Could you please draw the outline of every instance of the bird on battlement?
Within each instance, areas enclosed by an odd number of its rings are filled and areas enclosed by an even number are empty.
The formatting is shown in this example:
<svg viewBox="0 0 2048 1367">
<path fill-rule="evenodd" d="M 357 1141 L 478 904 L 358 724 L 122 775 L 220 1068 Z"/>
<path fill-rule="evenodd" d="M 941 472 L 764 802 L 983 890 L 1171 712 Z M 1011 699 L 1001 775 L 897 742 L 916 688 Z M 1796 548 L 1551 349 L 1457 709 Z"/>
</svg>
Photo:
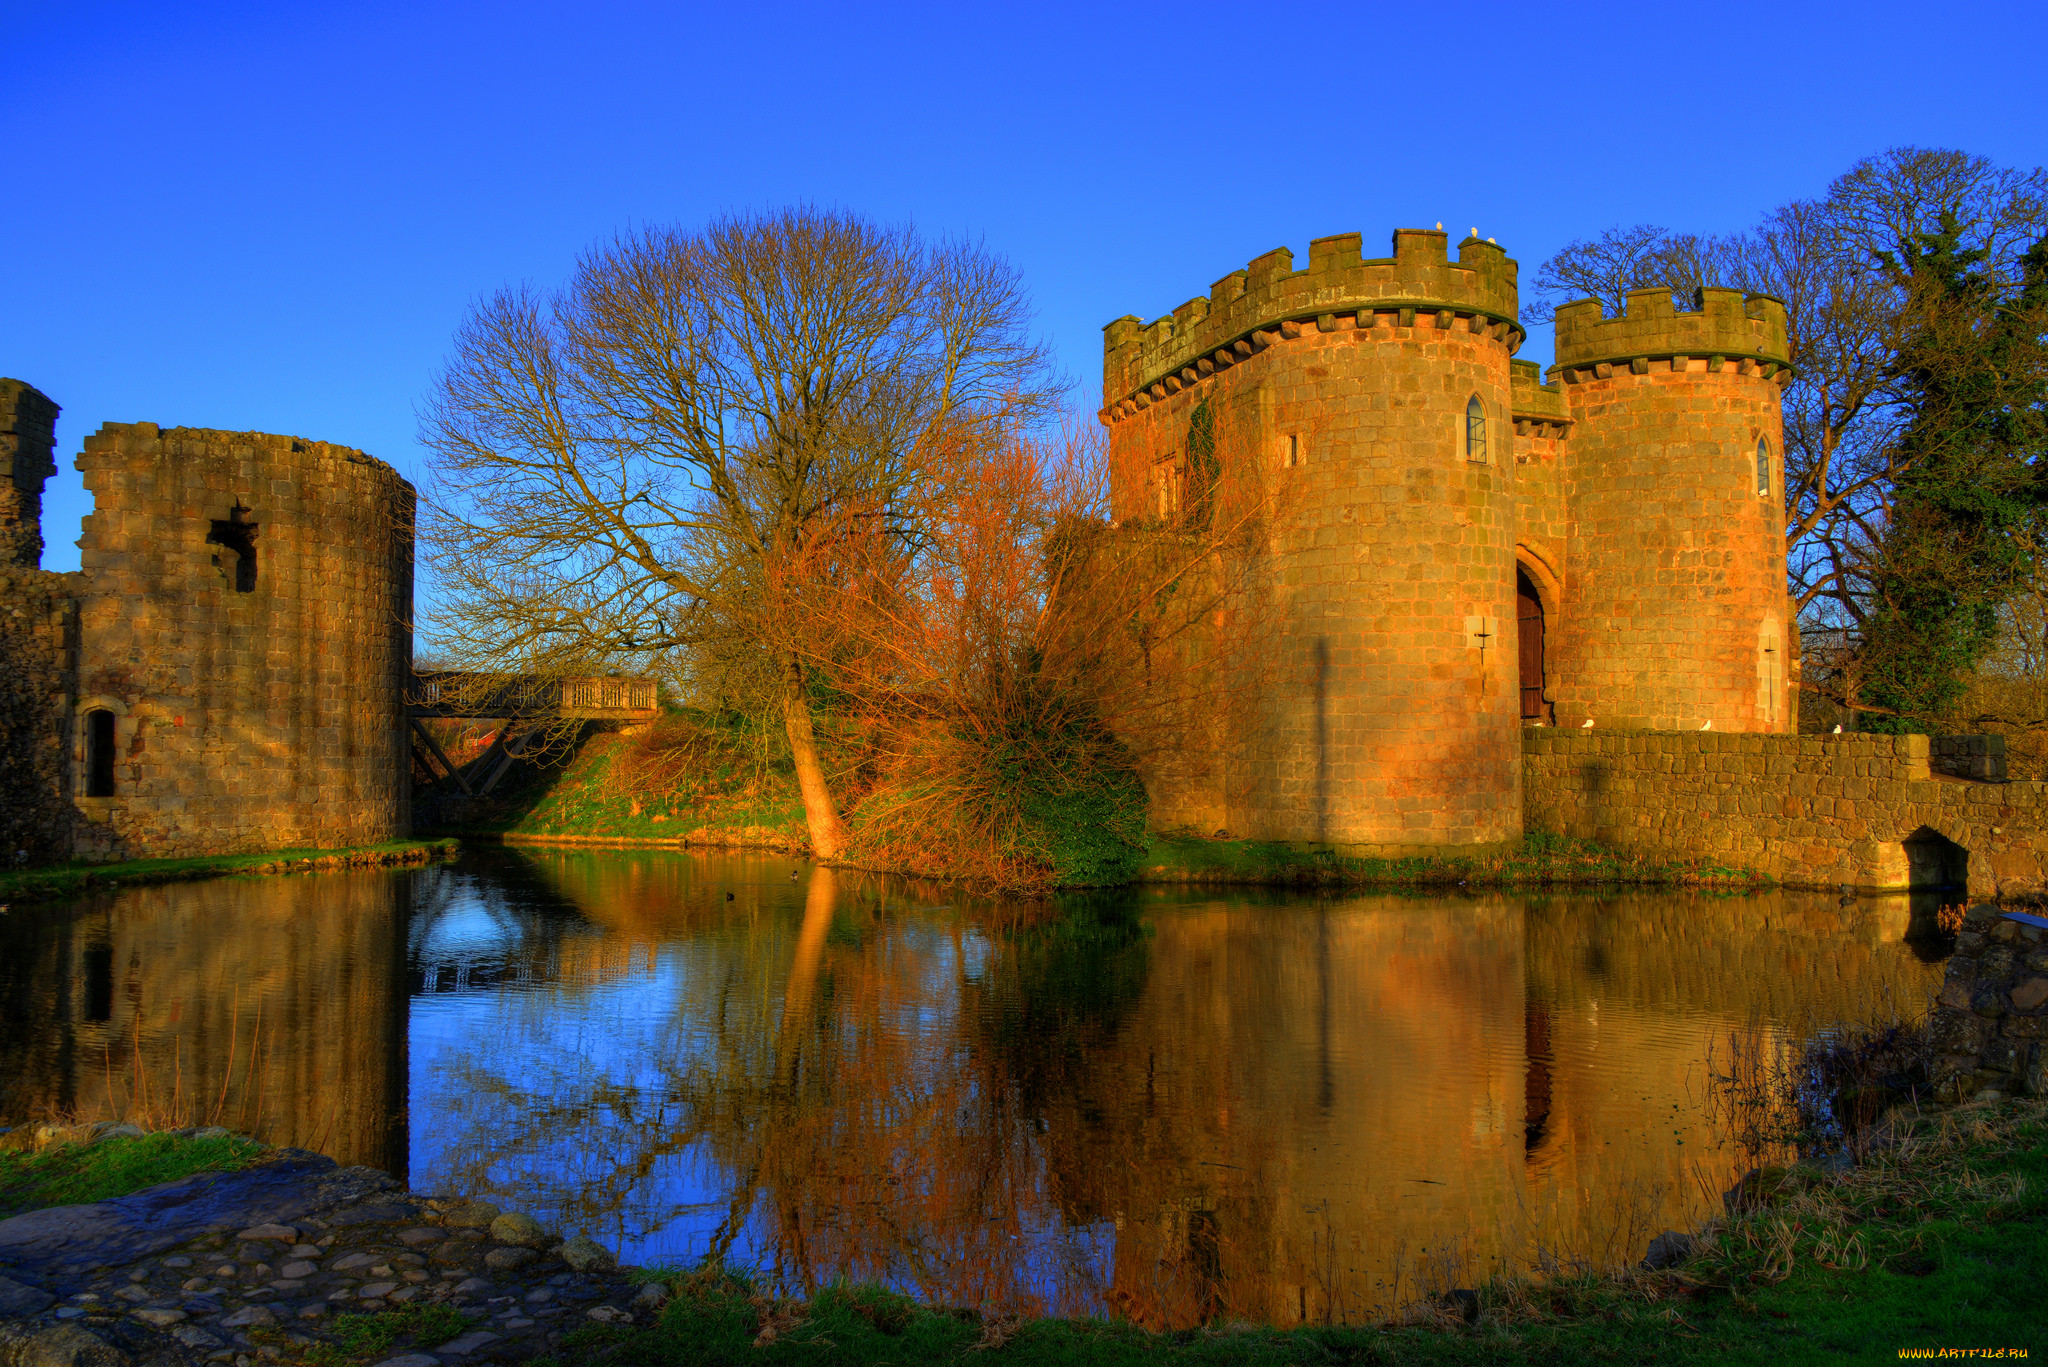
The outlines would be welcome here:
<svg viewBox="0 0 2048 1367">
<path fill-rule="evenodd" d="M 1706 731 L 1711 729 L 1712 725 L 1712 721 L 1710 717 L 1703 723 L 1699 729 L 1701 731 Z"/>
<path fill-rule="evenodd" d="M 1833 729 L 1832 734 L 1841 734 L 1843 729 L 1840 724 L 1836 724 Z"/>
<path fill-rule="evenodd" d="M 1581 730 L 1582 729 L 1592 728 L 1595 724 L 1593 719 L 1589 717 L 1582 724 Z"/>
</svg>

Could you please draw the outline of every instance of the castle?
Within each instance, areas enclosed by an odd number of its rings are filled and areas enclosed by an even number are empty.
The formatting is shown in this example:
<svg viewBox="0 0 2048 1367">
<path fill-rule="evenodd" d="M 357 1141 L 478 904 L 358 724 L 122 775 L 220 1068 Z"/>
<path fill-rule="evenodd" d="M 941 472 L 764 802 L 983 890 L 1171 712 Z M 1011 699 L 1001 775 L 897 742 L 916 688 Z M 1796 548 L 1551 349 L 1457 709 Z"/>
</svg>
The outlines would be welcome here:
<svg viewBox="0 0 2048 1367">
<path fill-rule="evenodd" d="M 283 436 L 110 423 L 85 440 L 77 464 L 96 503 L 82 530 L 80 572 L 41 572 L 40 491 L 53 466 L 55 403 L 20 381 L 0 380 L 0 849 L 9 859 L 126 858 L 362 846 L 411 835 L 411 782 L 406 691 L 411 669 L 414 490 L 392 468 L 356 450 Z"/>
<path fill-rule="evenodd" d="M 1616 319 L 1588 300 L 1559 309 L 1551 372 L 1511 358 L 1522 339 L 1515 265 L 1494 242 L 1402 230 L 1388 259 L 1364 260 L 1357 234 L 1316 240 L 1306 271 L 1275 250 L 1152 324 L 1119 318 L 1105 329 L 1104 399 L 1118 535 L 1148 538 L 1185 524 L 1218 460 L 1244 462 L 1285 507 L 1240 554 L 1241 583 L 1257 583 L 1257 648 L 1277 666 L 1223 711 L 1188 718 L 1187 762 L 1148 771 L 1154 826 L 1394 854 L 1486 850 L 1535 829 L 1758 871 L 1795 885 L 2031 891 L 2048 888 L 2048 782 L 2007 782 L 2001 736 L 1797 735 L 1797 640 L 1785 595 L 1780 387 L 1789 375 L 1783 305 L 1768 297 L 1708 288 L 1682 312 L 1665 289 L 1636 291 Z M 0 381 L 0 858 L 107 859 L 373 844 L 410 834 L 414 489 L 391 468 L 355 450 L 283 436 L 109 423 L 85 441 L 77 463 L 94 498 L 78 573 L 41 572 L 40 497 L 53 466 L 55 403 L 20 381 Z M 631 721 L 653 713 L 652 681 L 561 681 L 554 715 Z M 486 760 L 503 773 L 510 725 Z"/>
<path fill-rule="evenodd" d="M 1634 291 L 1619 319 L 1588 299 L 1559 309 L 1552 370 L 1511 358 L 1522 342 L 1515 264 L 1495 242 L 1467 237 L 1453 263 L 1443 231 L 1400 230 L 1390 258 L 1363 259 L 1358 233 L 1316 239 L 1305 271 L 1276 249 L 1149 325 L 1125 316 L 1105 327 L 1103 386 L 1118 520 L 1145 520 L 1178 503 L 1198 404 L 1231 426 L 1291 504 L 1260 565 L 1289 682 L 1262 696 L 1246 729 L 1196 777 L 1149 775 L 1155 826 L 1401 854 L 1496 846 L 1522 835 L 1524 727 L 1796 732 L 1792 626 L 1785 590 L 1780 386 L 1790 377 L 1784 305 L 1772 297 L 1710 287 L 1683 313 L 1665 288 Z"/>
</svg>

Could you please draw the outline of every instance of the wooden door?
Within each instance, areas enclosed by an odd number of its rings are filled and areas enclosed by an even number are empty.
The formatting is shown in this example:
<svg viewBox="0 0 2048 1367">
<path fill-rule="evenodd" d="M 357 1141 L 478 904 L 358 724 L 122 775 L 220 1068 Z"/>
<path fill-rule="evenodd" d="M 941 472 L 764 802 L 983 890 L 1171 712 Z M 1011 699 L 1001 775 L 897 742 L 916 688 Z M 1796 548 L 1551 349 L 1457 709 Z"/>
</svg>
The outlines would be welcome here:
<svg viewBox="0 0 2048 1367">
<path fill-rule="evenodd" d="M 1526 719 L 1545 719 L 1544 620 L 1542 605 L 1527 575 L 1518 570 L 1517 579 L 1518 609 L 1518 628 L 1521 716 Z"/>
</svg>

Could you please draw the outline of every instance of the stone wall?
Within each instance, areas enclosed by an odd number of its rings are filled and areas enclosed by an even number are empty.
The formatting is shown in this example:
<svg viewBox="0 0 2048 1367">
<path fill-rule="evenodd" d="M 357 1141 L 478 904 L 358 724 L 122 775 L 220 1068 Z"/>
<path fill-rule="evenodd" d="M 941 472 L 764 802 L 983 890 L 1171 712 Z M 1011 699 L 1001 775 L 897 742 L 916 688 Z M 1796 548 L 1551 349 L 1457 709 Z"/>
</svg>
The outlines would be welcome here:
<svg viewBox="0 0 2048 1367">
<path fill-rule="evenodd" d="M 410 670 L 413 490 L 389 467 L 355 450 L 282 436 L 110 423 L 88 439 L 77 463 L 96 502 L 80 543 L 88 588 L 81 606 L 72 755 L 81 855 L 106 859 L 370 844 L 410 833 L 409 751 L 403 697 Z M 116 758 L 111 796 L 87 792 L 89 716 L 112 712 Z"/>
<path fill-rule="evenodd" d="M 1117 517 L 1124 524 L 1172 525 L 1196 406 L 1206 403 L 1218 426 L 1220 459 L 1252 462 L 1280 511 L 1266 527 L 1274 681 L 1233 747 L 1218 809 L 1191 814 L 1185 794 L 1152 784 L 1156 820 L 1268 839 L 1311 841 L 1387 853 L 1500 844 L 1520 834 L 1515 632 L 1514 468 L 1509 372 L 1515 268 L 1496 244 L 1468 239 L 1452 264 L 1443 232 L 1400 231 L 1390 260 L 1362 261 L 1358 234 L 1316 240 L 1308 269 L 1294 272 L 1287 252 L 1272 253 L 1148 329 L 1122 319 L 1106 331 L 1105 380 Z M 1467 450 L 1467 406 L 1476 400 L 1482 418 L 1475 449 Z"/>
<path fill-rule="evenodd" d="M 41 572 L 40 507 L 45 480 L 55 471 L 52 454 L 58 405 L 22 381 L 0 378 L 0 867 L 26 861 L 43 862 L 68 855 L 72 814 L 64 746 L 66 713 L 76 645 L 76 598 L 82 587 L 82 577 Z"/>
<path fill-rule="evenodd" d="M 74 812 L 70 799 L 70 767 L 66 756 L 70 694 L 77 641 L 77 600 L 83 589 L 83 576 L 0 565 L 0 867 L 22 862 L 51 862 L 69 856 Z"/>
<path fill-rule="evenodd" d="M 1109 428 L 1114 514 L 1122 527 L 1174 527 L 1197 411 L 1250 438 L 1219 458 L 1272 499 L 1245 597 L 1272 636 L 1264 712 L 1220 747 L 1192 734 L 1188 751 L 1218 750 L 1219 762 L 1147 778 L 1156 823 L 1389 854 L 1495 846 L 1522 833 L 1518 731 L 1524 704 L 1551 723 L 1782 734 L 1795 731 L 1794 628 L 1784 590 L 1781 386 L 1788 378 L 1784 305 L 1765 296 L 1710 288 L 1682 313 L 1667 290 L 1634 291 L 1618 318 L 1586 299 L 1558 310 L 1556 367 L 1510 360 L 1521 341 L 1517 265 L 1491 240 L 1451 241 L 1440 231 L 1397 230 L 1391 258 L 1364 260 L 1358 233 L 1314 239 L 1305 270 L 1284 249 L 1265 254 L 1152 323 L 1121 317 L 1105 327 L 1102 420 Z M 1523 580 L 1542 617 L 1541 682 L 1520 676 L 1537 663 L 1535 609 L 1522 647 L 1517 595 Z"/>
<path fill-rule="evenodd" d="M 1938 773 L 1965 778 L 2002 782 L 2007 779 L 2007 739 L 2004 735 L 1980 734 L 1930 737 L 1930 766 Z"/>
<path fill-rule="evenodd" d="M 1931 743 L 1926 736 L 1806 736 L 1533 728 L 1524 733 L 1525 826 L 1530 830 L 1594 839 L 1623 848 L 1682 857 L 1702 857 L 1767 874 L 1789 885 L 1884 890 L 1966 885 L 1971 896 L 2048 891 L 2048 783 L 1979 781 L 1935 773 L 1930 764 Z"/>
<path fill-rule="evenodd" d="M 1789 618 L 1785 594 L 1780 377 L 1786 341 L 1783 304 L 1729 290 L 1706 290 L 1700 311 L 1676 314 L 1668 288 L 1632 291 L 1623 317 L 1603 318 L 1597 301 L 1579 301 L 1557 311 L 1557 367 L 1572 418 L 1565 469 L 1571 573 L 1553 634 L 1555 724 L 1691 730 L 1709 721 L 1719 731 L 1788 732 Z"/>
<path fill-rule="evenodd" d="M 58 406 L 32 387 L 18 380 L 0 378 L 0 566 L 17 565 L 32 570 L 39 567 L 43 543 L 40 530 L 41 498 L 45 480 L 56 472 L 52 455 Z"/>
<path fill-rule="evenodd" d="M 2048 1094 L 2048 971 L 2048 920 L 2026 913 L 2004 913 L 1988 905 L 1970 909 L 1950 960 L 1929 1028 L 1930 1078 L 1943 1096 Z"/>
</svg>

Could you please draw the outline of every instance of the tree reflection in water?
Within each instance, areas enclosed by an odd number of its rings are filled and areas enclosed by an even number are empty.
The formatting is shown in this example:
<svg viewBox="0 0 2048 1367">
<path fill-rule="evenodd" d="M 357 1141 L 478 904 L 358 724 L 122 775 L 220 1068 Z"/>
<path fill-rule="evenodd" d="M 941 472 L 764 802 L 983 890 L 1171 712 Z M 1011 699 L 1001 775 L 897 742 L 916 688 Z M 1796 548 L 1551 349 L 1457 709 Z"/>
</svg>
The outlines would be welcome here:
<svg viewBox="0 0 2048 1367">
<path fill-rule="evenodd" d="M 7 918 L 0 934 L 0 1124 L 67 1107 L 106 1108 L 108 1065 L 200 1085 L 275 1134 L 403 1170 L 417 1189 L 481 1193 L 616 1246 L 633 1261 L 721 1256 L 799 1290 L 838 1278 L 883 1281 L 938 1301 L 1062 1311 L 1110 1309 L 1161 1327 L 1235 1316 L 1273 1322 L 1370 1319 L 1415 1285 L 1418 1265 L 1462 1278 L 1548 1250 L 1600 1260 L 1640 1257 L 1643 1238 L 1712 1204 L 1737 1159 L 1703 1123 L 1708 1047 L 1760 1019 L 1782 1039 L 1891 1007 L 1912 1011 L 1940 979 L 1939 956 L 1907 940 L 1909 905 L 1793 895 L 1323 896 L 1147 890 L 1024 908 L 946 903 L 948 892 L 761 856 L 586 852 L 481 858 L 418 873 L 320 875 L 134 890 Z M 245 1063 L 260 1018 L 265 1066 L 252 1093 Z"/>
<path fill-rule="evenodd" d="M 905 894 L 867 876 L 820 868 L 807 873 L 800 916 L 776 915 L 771 878 L 728 905 L 717 887 L 665 883 L 657 869 L 618 879 L 567 858 L 549 863 L 563 893 L 613 934 L 544 914 L 552 971 L 530 991 L 500 995 L 487 1032 L 493 1046 L 442 1055 L 434 1079 L 416 1078 L 414 1111 L 435 1183 L 453 1190 L 486 1190 L 615 1242 L 741 1263 L 805 1292 L 837 1279 L 885 1282 L 941 1302 L 1063 1313 L 1103 1304 L 1105 1232 L 1075 1224 L 1059 1208 L 1029 1096 L 1056 1083 L 1042 1061 L 1077 1058 L 1109 1026 L 1104 1013 L 1142 984 L 1144 943 L 1136 924 L 1082 904 L 1025 923 L 1014 908 L 903 917 Z M 560 997 L 624 990 L 639 1002 L 658 990 L 665 1006 L 651 1025 L 642 1009 L 578 1011 L 584 1028 L 564 1032 Z"/>
</svg>

